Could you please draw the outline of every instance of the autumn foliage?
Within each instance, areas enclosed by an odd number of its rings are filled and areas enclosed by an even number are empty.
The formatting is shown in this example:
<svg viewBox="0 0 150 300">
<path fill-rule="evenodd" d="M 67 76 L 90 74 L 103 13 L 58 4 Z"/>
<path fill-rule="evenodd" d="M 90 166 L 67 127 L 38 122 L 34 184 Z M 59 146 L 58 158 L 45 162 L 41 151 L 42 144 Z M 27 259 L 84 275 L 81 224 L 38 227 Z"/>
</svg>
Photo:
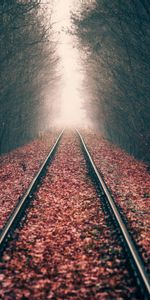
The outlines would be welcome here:
<svg viewBox="0 0 150 300">
<path fill-rule="evenodd" d="M 81 151 L 78 137 L 70 133 L 65 133 L 54 160 L 48 170 L 46 177 L 36 193 L 35 198 L 27 213 L 26 219 L 21 228 L 16 231 L 15 237 L 4 254 L 0 266 L 3 271 L 0 275 L 0 293 L 1 299 L 9 298 L 10 299 L 58 299 L 79 300 L 83 299 L 87 300 L 112 299 L 120 298 L 127 299 L 142 299 L 130 274 L 126 258 L 123 250 L 118 241 L 116 232 L 108 215 L 105 215 L 95 188 L 92 183 L 87 171 L 86 163 L 82 152 Z"/>
</svg>

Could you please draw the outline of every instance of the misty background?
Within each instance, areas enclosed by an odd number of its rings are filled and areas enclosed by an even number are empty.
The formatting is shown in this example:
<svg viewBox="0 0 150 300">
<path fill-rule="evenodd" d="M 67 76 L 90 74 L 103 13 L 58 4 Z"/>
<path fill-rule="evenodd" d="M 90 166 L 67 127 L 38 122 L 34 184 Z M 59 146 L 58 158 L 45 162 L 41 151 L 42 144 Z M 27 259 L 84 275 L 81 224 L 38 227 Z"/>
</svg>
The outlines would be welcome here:
<svg viewBox="0 0 150 300">
<path fill-rule="evenodd" d="M 73 49 L 78 52 L 78 62 L 80 60 L 80 77 L 70 76 L 71 90 L 77 86 L 72 83 L 80 81 L 80 95 L 83 104 L 78 103 L 77 108 L 84 111 L 84 118 L 81 118 L 80 126 L 86 124 L 93 127 L 109 140 L 125 149 L 127 152 L 144 161 L 149 163 L 150 129 L 149 122 L 150 102 L 149 98 L 150 92 L 150 58 L 149 54 L 150 44 L 150 4 L 149 0 L 110 1 L 106 0 L 87 1 L 78 1 L 80 5 L 74 12 L 72 8 L 71 18 L 72 22 L 70 27 L 63 28 L 73 42 Z M 53 16 L 57 1 L 19 0 L 0 0 L 0 7 L 0 125 L 0 153 L 5 153 L 39 136 L 40 132 L 44 131 L 55 125 L 55 119 L 61 118 L 60 113 L 60 101 L 63 72 L 63 65 L 61 74 L 60 65 L 61 58 L 58 49 L 59 42 L 55 34 L 56 26 Z M 77 97 L 73 100 L 70 92 L 67 104 L 70 108 L 78 102 Z M 64 96 L 68 95 L 65 90 Z"/>
</svg>

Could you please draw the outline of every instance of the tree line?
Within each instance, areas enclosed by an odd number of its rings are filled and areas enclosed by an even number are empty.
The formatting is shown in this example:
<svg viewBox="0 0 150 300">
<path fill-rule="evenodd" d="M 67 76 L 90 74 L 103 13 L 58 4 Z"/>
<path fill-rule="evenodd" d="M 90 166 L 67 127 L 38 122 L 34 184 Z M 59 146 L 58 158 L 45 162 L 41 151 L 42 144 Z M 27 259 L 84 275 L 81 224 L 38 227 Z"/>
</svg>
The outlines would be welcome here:
<svg viewBox="0 0 150 300">
<path fill-rule="evenodd" d="M 149 54 L 150 44 L 150 0 L 130 0 L 126 1 L 120 0 L 96 0 L 92 8 L 84 2 L 81 11 L 72 17 L 79 40 L 79 46 L 82 50 L 84 64 L 86 65 L 85 88 L 89 95 L 88 105 L 90 117 L 95 120 L 99 128 L 107 138 L 138 158 L 147 162 L 149 161 L 150 135 L 150 76 L 150 58 Z"/>
<path fill-rule="evenodd" d="M 46 1 L 44 5 L 41 0 L 1 0 L 0 3 L 0 85 L 0 153 L 5 152 L 22 144 L 37 136 L 39 131 L 46 128 L 47 116 L 49 112 L 44 109 L 45 102 L 44 95 L 44 89 L 50 90 L 54 84 L 56 73 L 57 58 L 55 54 L 55 44 L 53 40 L 52 27 L 50 16 L 51 8 L 46 6 Z M 47 9 L 49 9 L 49 14 L 46 16 Z"/>
</svg>

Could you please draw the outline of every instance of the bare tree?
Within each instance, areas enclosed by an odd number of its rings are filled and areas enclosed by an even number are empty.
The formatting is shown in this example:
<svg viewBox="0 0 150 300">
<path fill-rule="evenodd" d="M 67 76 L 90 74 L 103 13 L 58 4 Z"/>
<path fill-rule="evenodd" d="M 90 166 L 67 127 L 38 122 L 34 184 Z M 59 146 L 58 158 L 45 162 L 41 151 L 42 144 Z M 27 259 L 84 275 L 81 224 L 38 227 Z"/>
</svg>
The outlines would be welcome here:
<svg viewBox="0 0 150 300">
<path fill-rule="evenodd" d="M 78 35 L 80 44 L 86 57 L 86 73 L 85 88 L 88 89 L 90 97 L 90 108 L 92 115 L 95 114 L 93 119 L 96 119 L 105 136 L 139 158 L 148 161 L 149 135 L 149 119 L 150 104 L 149 100 L 150 88 L 149 75 L 150 59 L 149 55 L 150 35 L 149 1 L 139 1 L 130 0 L 126 2 L 122 1 L 97 0 L 94 8 L 90 10 L 87 5 L 83 5 L 82 13 L 72 17 L 76 27 L 76 34 Z"/>
<path fill-rule="evenodd" d="M 55 68 L 56 70 L 57 59 L 55 53 L 55 44 L 53 41 L 51 26 L 51 20 L 49 19 L 48 25 L 44 22 L 43 7 L 41 1 L 37 0 L 2 0 L 0 3 L 0 54 L 1 52 L 0 61 L 0 124 L 1 152 L 5 152 L 17 146 L 22 144 L 37 135 L 40 128 L 44 122 L 44 115 L 42 115 L 42 110 L 44 89 L 49 86 L 52 88 L 56 74 Z"/>
</svg>

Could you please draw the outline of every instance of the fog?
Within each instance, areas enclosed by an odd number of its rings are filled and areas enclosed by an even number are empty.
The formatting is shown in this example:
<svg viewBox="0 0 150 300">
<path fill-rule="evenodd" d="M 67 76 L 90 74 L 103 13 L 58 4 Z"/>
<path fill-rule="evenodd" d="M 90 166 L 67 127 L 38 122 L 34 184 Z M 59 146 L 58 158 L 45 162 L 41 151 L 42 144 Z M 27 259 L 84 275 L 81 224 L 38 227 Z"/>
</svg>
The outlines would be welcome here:
<svg viewBox="0 0 150 300">
<path fill-rule="evenodd" d="M 23 1 L 7 1 L 1 0 L 0 5 L 1 24 L 0 39 L 1 54 L 0 63 L 0 103 L 1 107 L 0 114 L 0 153 L 3 153 L 26 143 L 52 127 L 91 127 L 97 130 L 106 138 L 142 160 L 148 161 L 149 136 L 150 86 L 149 78 L 150 62 L 149 56 L 150 38 L 150 14 L 148 1 L 125 1 L 91 0 L 60 0 L 44 1 L 34 0 L 26 1 L 26 6 Z"/>
<path fill-rule="evenodd" d="M 80 55 L 80 51 L 77 45 L 77 37 L 73 34 L 73 25 L 71 19 L 72 13 L 80 11 L 81 7 L 81 1 L 67 0 L 62 0 L 58 1 L 54 1 L 53 14 L 52 18 L 54 26 L 53 27 L 55 39 L 57 42 L 57 53 L 59 57 L 58 73 L 60 80 L 58 89 L 59 91 L 54 103 L 54 107 L 57 106 L 57 110 L 54 108 L 53 121 L 53 125 L 60 126 L 66 126 L 70 127 L 75 126 L 91 126 L 90 118 L 88 119 L 86 107 L 86 100 L 85 90 L 83 89 L 84 75 L 84 67 Z"/>
</svg>

